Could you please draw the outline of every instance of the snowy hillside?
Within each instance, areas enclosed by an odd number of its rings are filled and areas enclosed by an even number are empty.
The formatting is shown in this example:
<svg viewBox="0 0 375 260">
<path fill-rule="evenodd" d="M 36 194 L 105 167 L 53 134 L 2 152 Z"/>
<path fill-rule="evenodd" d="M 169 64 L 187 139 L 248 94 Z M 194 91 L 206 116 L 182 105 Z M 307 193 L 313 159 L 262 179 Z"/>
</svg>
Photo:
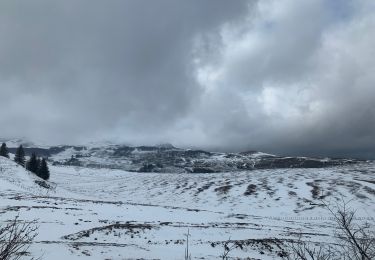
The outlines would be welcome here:
<svg viewBox="0 0 375 260">
<path fill-rule="evenodd" d="M 193 259 L 217 259 L 223 250 L 223 241 L 230 239 L 242 246 L 230 253 L 232 257 L 259 259 L 280 259 L 282 243 L 288 239 L 295 239 L 302 233 L 305 239 L 318 242 L 333 241 L 333 225 L 329 214 L 322 204 L 322 199 L 327 203 L 334 203 L 342 198 L 350 200 L 360 217 L 373 221 L 374 209 L 375 183 L 373 177 L 375 173 L 375 163 L 368 162 L 316 169 L 311 168 L 254 170 L 220 173 L 147 173 L 127 172 L 122 170 L 98 169 L 69 166 L 51 166 L 51 182 L 46 182 L 48 189 L 37 183 L 39 179 L 9 160 L 0 158 L 0 196 L 1 222 L 4 223 L 19 214 L 21 221 L 31 221 L 36 219 L 40 227 L 39 234 L 31 248 L 32 255 L 50 259 L 183 259 L 187 230 L 191 234 L 189 244 Z"/>
<path fill-rule="evenodd" d="M 53 183 L 45 181 L 36 176 L 32 173 L 25 170 L 25 169 L 14 162 L 13 161 L 0 156 L 0 187 L 2 192 L 13 191 L 17 191 L 24 192 L 30 194 L 39 194 L 41 195 L 53 192 L 56 192 L 56 185 Z M 51 188 L 47 190 L 44 186 L 48 186 Z"/>
</svg>

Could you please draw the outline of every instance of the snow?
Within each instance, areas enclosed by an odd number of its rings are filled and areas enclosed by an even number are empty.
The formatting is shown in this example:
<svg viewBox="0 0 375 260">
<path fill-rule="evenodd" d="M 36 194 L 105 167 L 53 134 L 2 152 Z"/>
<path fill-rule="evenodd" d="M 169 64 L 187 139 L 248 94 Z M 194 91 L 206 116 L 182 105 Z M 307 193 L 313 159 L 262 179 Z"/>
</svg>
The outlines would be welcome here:
<svg viewBox="0 0 375 260">
<path fill-rule="evenodd" d="M 190 235 L 190 248 L 193 259 L 217 259 L 223 251 L 222 241 L 230 239 L 249 241 L 243 250 L 237 249 L 230 253 L 232 257 L 251 257 L 257 259 L 277 259 L 278 248 L 272 239 L 296 239 L 299 232 L 308 233 L 306 239 L 318 242 L 333 241 L 333 225 L 328 212 L 323 206 L 319 197 L 325 195 L 324 199 L 326 203 L 335 202 L 343 197 L 348 200 L 353 199 L 351 206 L 357 209 L 357 215 L 371 220 L 375 212 L 374 204 L 375 186 L 373 179 L 375 168 L 374 162 L 319 169 L 281 169 L 220 173 L 189 174 L 159 173 L 139 173 L 105 169 L 93 169 L 81 167 L 51 166 L 51 181 L 46 183 L 53 187 L 49 189 L 41 187 L 35 182 L 38 178 L 10 160 L 0 157 L 0 202 L 1 222 L 4 223 L 19 215 L 21 221 L 37 221 L 39 228 L 38 235 L 31 249 L 32 255 L 46 259 L 159 259 L 183 259 L 186 234 L 189 228 Z M 266 250 L 266 244 L 272 245 L 273 251 Z"/>
<path fill-rule="evenodd" d="M 3 142 L 7 144 L 7 147 L 14 148 L 18 147 L 21 145 L 23 145 L 23 147 L 33 147 L 46 148 L 51 147 L 44 142 L 40 141 L 35 142 L 35 139 L 33 142 L 28 140 L 25 138 L 18 138 L 8 139 L 0 138 L 0 143 L 4 143 Z"/>
</svg>

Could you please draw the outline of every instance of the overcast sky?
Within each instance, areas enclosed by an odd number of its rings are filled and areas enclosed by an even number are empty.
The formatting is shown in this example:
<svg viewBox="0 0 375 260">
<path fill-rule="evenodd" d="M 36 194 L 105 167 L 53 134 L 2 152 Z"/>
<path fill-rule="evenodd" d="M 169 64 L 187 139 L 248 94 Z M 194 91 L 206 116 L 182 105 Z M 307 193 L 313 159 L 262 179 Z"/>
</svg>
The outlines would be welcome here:
<svg viewBox="0 0 375 260">
<path fill-rule="evenodd" d="M 0 137 L 21 137 L 53 144 L 66 143 L 80 143 L 96 140 L 109 140 L 131 144 L 153 144 L 170 142 L 178 146 L 232 151 L 243 150 L 260 150 L 273 153 L 288 154 L 375 157 L 375 0 L 235 0 L 105 0 L 7 0 L 0 3 Z"/>
</svg>

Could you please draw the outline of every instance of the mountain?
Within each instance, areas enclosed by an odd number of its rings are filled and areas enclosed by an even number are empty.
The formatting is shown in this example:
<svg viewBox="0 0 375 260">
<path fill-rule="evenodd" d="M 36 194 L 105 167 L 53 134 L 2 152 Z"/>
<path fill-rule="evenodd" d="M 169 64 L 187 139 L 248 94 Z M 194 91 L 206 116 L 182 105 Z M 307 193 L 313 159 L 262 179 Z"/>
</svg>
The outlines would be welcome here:
<svg viewBox="0 0 375 260">
<path fill-rule="evenodd" d="M 202 150 L 186 149 L 177 148 L 169 144 L 165 144 L 154 146 L 133 146 L 110 144 L 101 144 L 98 143 L 85 146 L 72 146 L 66 145 L 45 147 L 47 146 L 25 146 L 26 155 L 30 155 L 33 151 L 40 156 L 48 157 L 50 162 L 56 165 L 66 165 L 99 168 L 120 169 L 135 172 L 185 173 L 200 173 L 229 172 L 246 170 L 288 168 L 319 168 L 347 164 L 357 163 L 359 160 L 349 159 L 315 158 L 303 157 L 290 157 L 280 156 L 254 151 L 250 151 L 238 153 L 228 153 L 210 152 Z M 9 148 L 11 153 L 15 153 L 16 147 Z"/>
</svg>

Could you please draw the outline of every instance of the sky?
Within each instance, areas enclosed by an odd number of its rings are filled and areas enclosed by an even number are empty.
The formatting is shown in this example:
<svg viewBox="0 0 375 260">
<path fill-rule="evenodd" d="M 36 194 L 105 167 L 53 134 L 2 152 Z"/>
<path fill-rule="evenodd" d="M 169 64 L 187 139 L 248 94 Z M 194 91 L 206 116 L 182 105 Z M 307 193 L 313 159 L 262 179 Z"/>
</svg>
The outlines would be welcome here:
<svg viewBox="0 0 375 260">
<path fill-rule="evenodd" d="M 55 0 L 8 0 L 0 2 L 0 138 L 20 137 L 51 144 L 74 144 L 104 140 L 135 145 L 169 143 L 182 147 L 192 147 L 222 151 L 256 150 L 287 155 L 342 156 L 375 158 L 375 2 L 371 0 L 235 0 L 191 0 L 187 1 L 165 0 Z"/>
</svg>

